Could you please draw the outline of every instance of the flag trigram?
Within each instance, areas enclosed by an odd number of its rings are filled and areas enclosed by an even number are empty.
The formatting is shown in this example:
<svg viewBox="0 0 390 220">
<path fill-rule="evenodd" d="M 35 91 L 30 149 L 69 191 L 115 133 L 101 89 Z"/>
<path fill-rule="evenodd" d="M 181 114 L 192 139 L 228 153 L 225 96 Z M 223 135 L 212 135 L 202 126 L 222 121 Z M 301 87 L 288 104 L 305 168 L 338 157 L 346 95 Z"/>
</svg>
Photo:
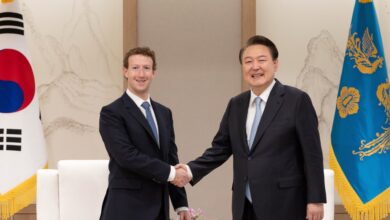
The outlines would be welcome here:
<svg viewBox="0 0 390 220">
<path fill-rule="evenodd" d="M 23 17 L 21 14 L 12 12 L 2 12 L 4 13 L 0 13 L 0 34 L 15 34 L 24 35 L 24 30 Z"/>
</svg>

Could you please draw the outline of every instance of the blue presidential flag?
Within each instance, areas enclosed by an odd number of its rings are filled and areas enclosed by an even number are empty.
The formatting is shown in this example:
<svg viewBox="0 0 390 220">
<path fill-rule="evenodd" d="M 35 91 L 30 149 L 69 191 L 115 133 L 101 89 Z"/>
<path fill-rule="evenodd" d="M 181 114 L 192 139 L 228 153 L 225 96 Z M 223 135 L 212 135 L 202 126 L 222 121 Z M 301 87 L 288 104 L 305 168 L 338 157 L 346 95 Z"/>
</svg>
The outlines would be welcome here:
<svg viewBox="0 0 390 220">
<path fill-rule="evenodd" d="M 389 170 L 390 162 L 390 88 L 381 36 L 373 1 L 369 0 L 356 0 L 347 45 L 339 88 L 331 136 L 330 165 L 335 171 L 335 184 L 344 205 L 353 220 L 358 219 L 383 219 L 390 213 L 390 174 Z"/>
</svg>

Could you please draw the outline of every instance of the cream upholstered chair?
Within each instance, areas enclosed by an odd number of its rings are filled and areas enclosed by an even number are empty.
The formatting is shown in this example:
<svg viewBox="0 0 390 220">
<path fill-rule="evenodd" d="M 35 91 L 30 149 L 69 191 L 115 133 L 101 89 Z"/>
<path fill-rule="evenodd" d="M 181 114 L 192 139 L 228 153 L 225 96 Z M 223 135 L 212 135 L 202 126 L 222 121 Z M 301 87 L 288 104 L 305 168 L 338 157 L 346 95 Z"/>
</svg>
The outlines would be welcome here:
<svg viewBox="0 0 390 220">
<path fill-rule="evenodd" d="M 324 207 L 324 216 L 323 220 L 334 220 L 334 206 L 335 208 L 334 199 L 334 171 L 330 169 L 324 169 L 325 183 L 326 192 L 327 202 Z"/>
<path fill-rule="evenodd" d="M 108 160 L 64 160 L 58 162 L 58 170 L 48 169 L 43 169 L 38 171 L 37 180 L 37 220 L 94 220 L 99 219 L 102 203 L 108 184 Z"/>
<path fill-rule="evenodd" d="M 105 194 L 108 182 L 108 160 L 66 160 L 58 162 L 58 170 L 48 169 L 43 169 L 38 171 L 37 184 L 37 220 L 94 220 L 99 219 L 101 209 L 101 205 Z M 326 169 L 324 170 L 327 198 L 327 203 L 325 206 L 325 215 L 324 220 L 334 220 L 334 174 L 332 170 Z"/>
</svg>

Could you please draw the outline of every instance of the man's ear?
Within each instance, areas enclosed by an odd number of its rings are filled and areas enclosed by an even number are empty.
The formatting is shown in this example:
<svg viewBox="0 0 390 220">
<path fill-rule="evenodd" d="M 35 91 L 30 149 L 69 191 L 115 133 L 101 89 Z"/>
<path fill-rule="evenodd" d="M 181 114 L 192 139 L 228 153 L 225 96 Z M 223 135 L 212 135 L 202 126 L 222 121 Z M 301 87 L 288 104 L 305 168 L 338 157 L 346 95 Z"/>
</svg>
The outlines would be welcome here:
<svg viewBox="0 0 390 220">
<path fill-rule="evenodd" d="M 275 71 L 276 73 L 279 67 L 279 61 L 277 58 L 275 61 L 274 59 Z"/>
<path fill-rule="evenodd" d="M 127 80 L 128 76 L 128 68 L 123 67 L 123 74 L 124 78 L 126 78 Z"/>
</svg>

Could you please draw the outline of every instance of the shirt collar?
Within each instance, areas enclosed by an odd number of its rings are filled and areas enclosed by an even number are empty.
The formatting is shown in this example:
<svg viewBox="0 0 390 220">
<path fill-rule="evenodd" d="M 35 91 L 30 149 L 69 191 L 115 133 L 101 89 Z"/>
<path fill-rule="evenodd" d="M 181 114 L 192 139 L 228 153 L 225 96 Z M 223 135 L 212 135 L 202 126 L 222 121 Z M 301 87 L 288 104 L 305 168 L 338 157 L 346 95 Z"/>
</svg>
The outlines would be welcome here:
<svg viewBox="0 0 390 220">
<path fill-rule="evenodd" d="M 270 85 L 258 96 L 251 90 L 250 104 L 254 103 L 254 99 L 257 97 L 261 97 L 259 98 L 263 101 L 261 102 L 267 103 L 267 101 L 271 92 L 271 91 L 274 86 L 276 82 L 275 79 L 274 79 Z"/>
<path fill-rule="evenodd" d="M 142 107 L 141 106 L 145 101 L 148 102 L 151 106 L 150 95 L 147 96 L 149 97 L 145 100 L 144 100 L 133 93 L 128 89 L 127 88 L 126 92 L 129 97 L 133 100 L 138 107 Z"/>
</svg>

